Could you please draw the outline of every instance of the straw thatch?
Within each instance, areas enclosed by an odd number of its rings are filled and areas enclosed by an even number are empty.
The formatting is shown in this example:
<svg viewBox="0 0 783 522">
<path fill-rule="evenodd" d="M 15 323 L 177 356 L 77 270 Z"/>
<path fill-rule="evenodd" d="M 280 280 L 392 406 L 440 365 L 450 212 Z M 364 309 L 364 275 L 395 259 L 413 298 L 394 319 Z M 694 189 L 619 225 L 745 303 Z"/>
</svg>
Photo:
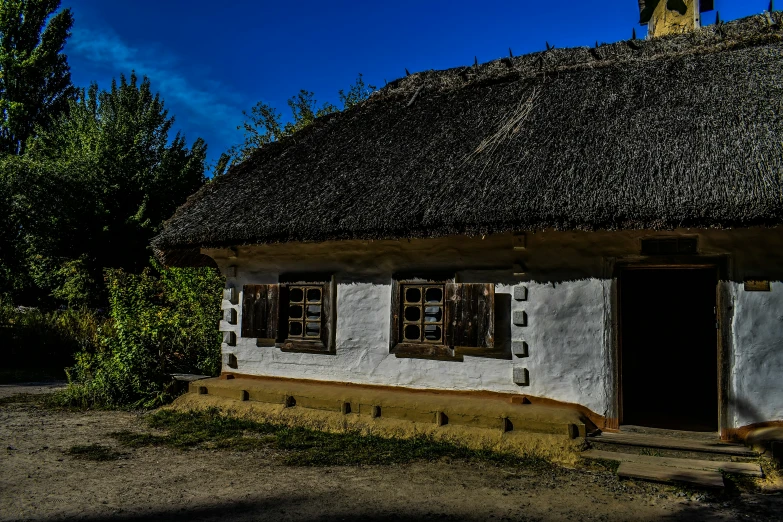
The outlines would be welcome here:
<svg viewBox="0 0 783 522">
<path fill-rule="evenodd" d="M 783 35 L 780 12 L 701 29 L 689 34 L 644 41 L 631 41 L 591 48 L 556 49 L 479 65 L 410 75 L 389 84 L 364 103 L 345 112 L 319 119 L 315 124 L 292 137 L 267 146 L 188 199 L 153 242 L 158 250 L 270 242 L 419 237 L 543 229 L 669 229 L 679 227 L 732 227 L 780 224 L 783 220 L 783 120 Z"/>
</svg>

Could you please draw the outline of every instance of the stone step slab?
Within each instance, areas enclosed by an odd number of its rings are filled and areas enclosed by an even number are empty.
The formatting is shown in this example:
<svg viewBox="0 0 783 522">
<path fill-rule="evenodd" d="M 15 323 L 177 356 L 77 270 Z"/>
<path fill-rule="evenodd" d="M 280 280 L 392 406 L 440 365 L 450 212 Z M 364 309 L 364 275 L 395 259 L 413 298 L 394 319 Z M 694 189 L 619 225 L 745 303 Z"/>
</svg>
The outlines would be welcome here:
<svg viewBox="0 0 783 522">
<path fill-rule="evenodd" d="M 619 477 L 645 480 L 657 482 L 672 483 L 681 483 L 704 488 L 715 489 L 720 489 L 724 488 L 724 482 L 722 474 L 717 471 L 713 471 L 690 469 L 686 469 L 674 467 L 630 462 L 622 462 L 619 467 L 617 473 Z"/>
<path fill-rule="evenodd" d="M 581 453 L 582 458 L 609 460 L 639 464 L 646 464 L 696 470 L 715 471 L 760 478 L 764 475 L 759 464 L 746 462 L 718 461 L 680 458 L 661 457 L 631 454 L 592 449 Z"/>
<path fill-rule="evenodd" d="M 587 440 L 605 444 L 616 444 L 620 445 L 688 451 L 747 457 L 757 457 L 758 453 L 742 445 L 725 442 L 718 440 L 697 440 L 684 438 L 664 437 L 640 434 L 622 433 L 603 433 Z"/>
</svg>

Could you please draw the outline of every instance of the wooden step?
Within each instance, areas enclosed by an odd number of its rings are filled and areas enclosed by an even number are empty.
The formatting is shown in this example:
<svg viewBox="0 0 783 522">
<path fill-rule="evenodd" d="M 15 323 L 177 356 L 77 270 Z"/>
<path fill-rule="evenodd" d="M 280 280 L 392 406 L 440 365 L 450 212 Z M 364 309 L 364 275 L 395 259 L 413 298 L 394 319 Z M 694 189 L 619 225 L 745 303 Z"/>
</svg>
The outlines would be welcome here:
<svg viewBox="0 0 783 522">
<path fill-rule="evenodd" d="M 713 471 L 722 471 L 728 473 L 756 477 L 764 477 L 759 464 L 747 462 L 716 461 L 681 458 L 661 457 L 629 454 L 610 451 L 592 449 L 581 453 L 582 458 L 610 460 L 640 464 L 647 464 L 696 470 Z"/>
<path fill-rule="evenodd" d="M 588 441 L 606 444 L 613 444 L 675 450 L 701 452 L 748 457 L 756 457 L 758 453 L 742 445 L 724 442 L 715 439 L 710 441 L 681 438 L 654 436 L 641 434 L 611 433 L 603 433 L 598 436 L 589 438 Z"/>
<path fill-rule="evenodd" d="M 620 477 L 640 479 L 658 482 L 675 483 L 683 483 L 701 487 L 719 489 L 724 487 L 723 475 L 717 471 L 712 471 L 689 469 L 683 469 L 674 467 L 630 462 L 622 462 L 619 467 L 617 473 Z"/>
</svg>

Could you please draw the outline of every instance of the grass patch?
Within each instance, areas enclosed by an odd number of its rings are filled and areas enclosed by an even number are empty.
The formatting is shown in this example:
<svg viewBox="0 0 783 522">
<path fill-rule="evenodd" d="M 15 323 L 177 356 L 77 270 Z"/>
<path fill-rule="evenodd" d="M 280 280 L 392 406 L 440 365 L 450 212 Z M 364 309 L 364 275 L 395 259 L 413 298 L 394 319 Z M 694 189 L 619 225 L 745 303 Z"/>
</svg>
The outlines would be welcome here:
<svg viewBox="0 0 783 522">
<path fill-rule="evenodd" d="M 92 444 L 88 445 L 76 445 L 65 451 L 66 454 L 75 458 L 80 459 L 94 461 L 110 461 L 122 459 L 126 457 L 127 453 L 118 452 L 109 447 L 98 444 Z"/>
<path fill-rule="evenodd" d="M 182 449 L 197 448 L 242 451 L 264 448 L 279 450 L 282 463 L 294 466 L 328 466 L 401 464 L 416 461 L 430 461 L 455 459 L 467 461 L 480 461 L 488 463 L 551 469 L 553 465 L 544 459 L 537 457 L 525 457 L 486 450 L 475 450 L 423 435 L 408 439 L 391 439 L 357 432 L 331 433 L 304 428 L 248 420 L 224 414 L 214 408 L 207 410 L 182 413 L 169 410 L 156 412 L 148 418 L 150 428 L 164 430 L 163 434 L 120 432 L 110 434 L 117 440 L 128 447 L 167 446 Z"/>
<path fill-rule="evenodd" d="M 25 405 L 38 407 L 52 410 L 75 411 L 83 411 L 82 409 L 71 406 L 62 399 L 63 390 L 51 392 L 34 394 L 28 393 L 22 393 L 0 398 L 0 407 L 15 405 Z"/>
</svg>

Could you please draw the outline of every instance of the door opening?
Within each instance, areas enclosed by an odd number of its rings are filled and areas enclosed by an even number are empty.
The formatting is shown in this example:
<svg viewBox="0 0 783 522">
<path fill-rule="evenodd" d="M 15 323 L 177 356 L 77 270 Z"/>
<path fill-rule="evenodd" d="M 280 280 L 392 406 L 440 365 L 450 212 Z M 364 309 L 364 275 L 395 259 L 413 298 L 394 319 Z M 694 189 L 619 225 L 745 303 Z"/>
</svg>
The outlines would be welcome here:
<svg viewBox="0 0 783 522">
<path fill-rule="evenodd" d="M 718 431 L 718 387 L 716 309 L 717 268 L 690 268 L 685 266 L 672 268 L 626 267 L 620 275 L 620 349 L 622 409 L 622 424 L 691 431 Z"/>
</svg>

